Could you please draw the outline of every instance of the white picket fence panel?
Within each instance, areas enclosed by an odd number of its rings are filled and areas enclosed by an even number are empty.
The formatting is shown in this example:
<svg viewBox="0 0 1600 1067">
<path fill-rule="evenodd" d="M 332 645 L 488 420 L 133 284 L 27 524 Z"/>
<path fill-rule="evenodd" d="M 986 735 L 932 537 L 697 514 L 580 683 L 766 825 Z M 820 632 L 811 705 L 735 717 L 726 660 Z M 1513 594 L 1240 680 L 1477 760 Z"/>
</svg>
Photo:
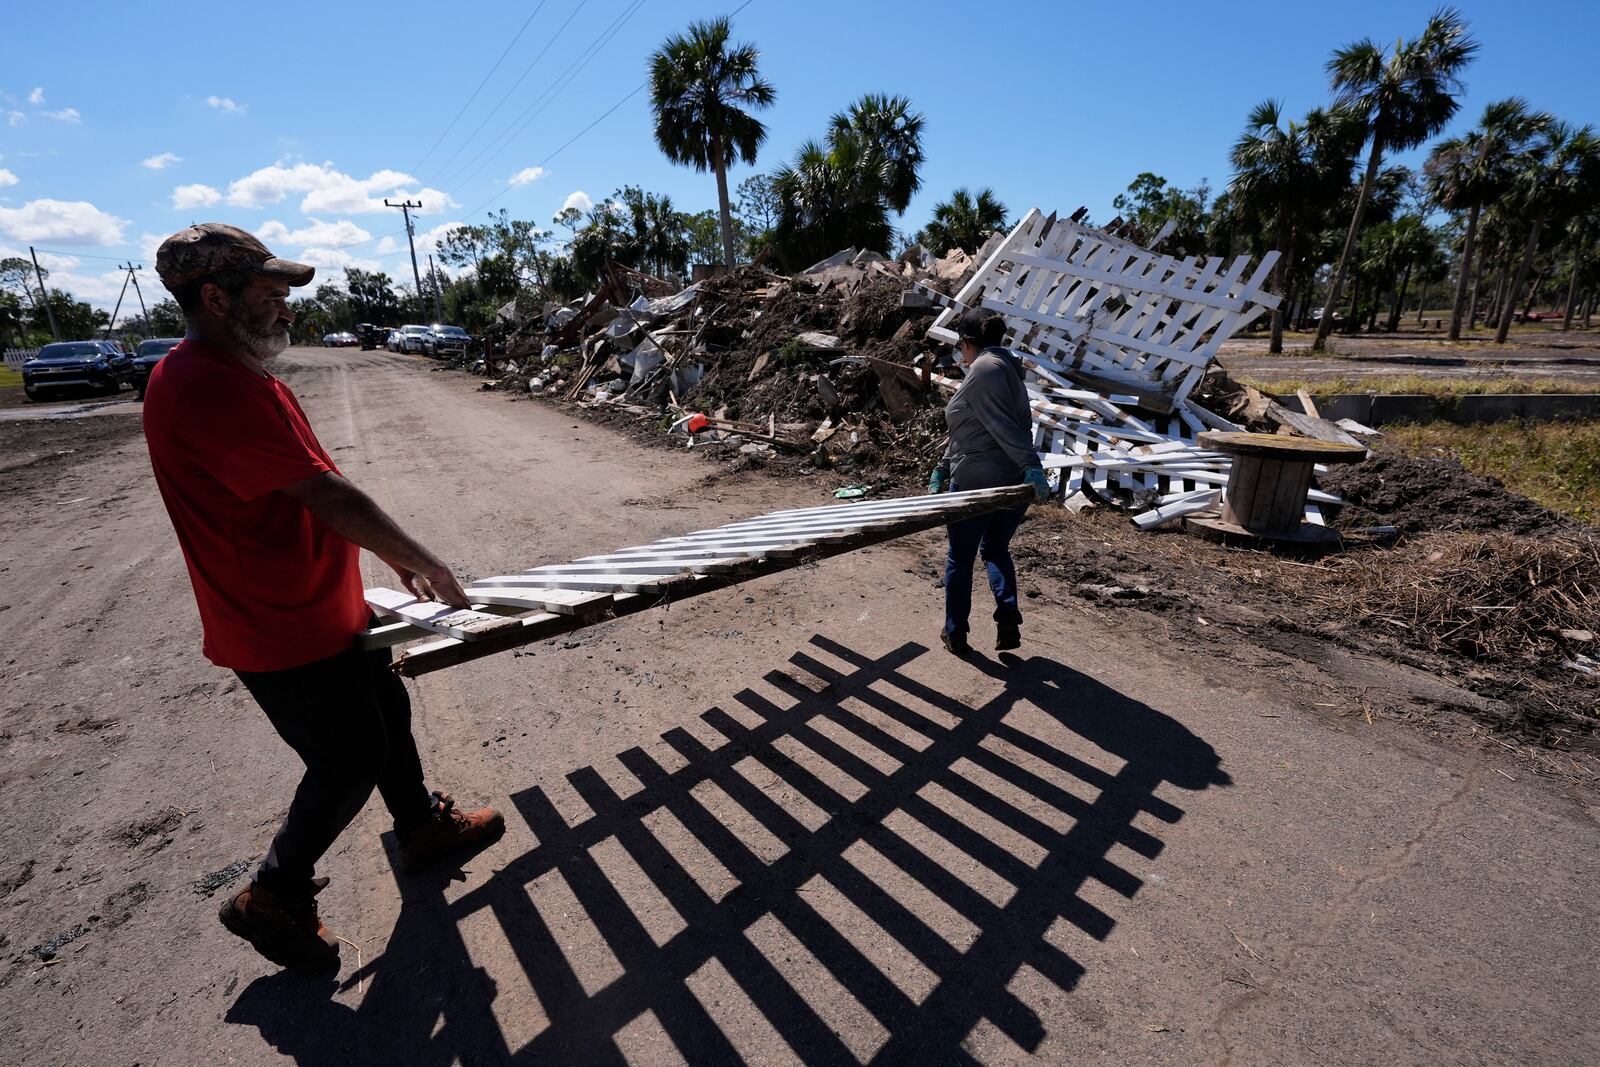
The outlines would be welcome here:
<svg viewBox="0 0 1600 1067">
<path fill-rule="evenodd" d="M 1089 227 L 1042 215 L 1036 208 L 1006 237 L 954 299 L 929 292 L 944 307 L 927 334 L 932 338 L 956 344 L 955 322 L 964 310 L 980 306 L 1001 313 L 1007 324 L 1006 343 L 1020 359 L 1032 410 L 1035 445 L 1043 466 L 1054 472 L 1064 504 L 1075 507 L 1092 495 L 1134 512 L 1134 522 L 1146 529 L 1219 505 L 1232 467 L 1230 456 L 1199 447 L 1198 435 L 1205 430 L 1237 430 L 1241 427 L 1187 399 L 1226 339 L 1280 302 L 1261 288 L 1279 254 L 1271 251 L 1250 271 L 1251 257 L 1178 260 Z M 1099 394 L 1070 380 L 1074 371 L 1172 397 L 1172 412 L 1158 415 L 1139 408 L 1137 397 Z M 1330 494 L 1312 489 L 1306 520 L 1321 523 L 1321 505 L 1339 502 Z M 952 393 L 960 382 L 936 374 L 934 382 Z"/>
<path fill-rule="evenodd" d="M 3 356 L 5 367 L 18 371 L 26 360 L 37 355 L 38 349 L 20 349 L 10 348 L 4 350 Z"/>
<path fill-rule="evenodd" d="M 1229 264 L 1221 257 L 1174 259 L 1109 234 L 1033 210 L 1025 216 L 936 319 L 927 336 L 953 344 L 958 340 L 953 326 L 964 308 L 983 307 L 1004 314 L 1009 327 L 1007 346 L 1040 354 L 1060 365 L 1137 388 L 1158 390 L 1181 402 L 1198 383 L 1223 342 L 1281 301 L 1262 287 L 1279 255 L 1269 251 L 1247 276 L 1252 257 L 1242 255 Z"/>
</svg>

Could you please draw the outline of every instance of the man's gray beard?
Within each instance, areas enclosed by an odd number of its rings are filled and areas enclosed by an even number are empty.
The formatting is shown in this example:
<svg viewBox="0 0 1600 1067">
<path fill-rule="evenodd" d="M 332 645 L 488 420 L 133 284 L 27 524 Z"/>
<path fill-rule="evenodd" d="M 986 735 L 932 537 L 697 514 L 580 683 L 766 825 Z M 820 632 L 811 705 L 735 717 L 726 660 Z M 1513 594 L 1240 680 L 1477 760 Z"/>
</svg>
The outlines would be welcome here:
<svg viewBox="0 0 1600 1067">
<path fill-rule="evenodd" d="M 229 310 L 227 324 L 233 340 L 259 362 L 265 364 L 277 358 L 289 345 L 290 338 L 287 328 L 279 328 L 276 322 L 264 330 L 249 321 L 243 302 L 235 300 Z"/>
</svg>

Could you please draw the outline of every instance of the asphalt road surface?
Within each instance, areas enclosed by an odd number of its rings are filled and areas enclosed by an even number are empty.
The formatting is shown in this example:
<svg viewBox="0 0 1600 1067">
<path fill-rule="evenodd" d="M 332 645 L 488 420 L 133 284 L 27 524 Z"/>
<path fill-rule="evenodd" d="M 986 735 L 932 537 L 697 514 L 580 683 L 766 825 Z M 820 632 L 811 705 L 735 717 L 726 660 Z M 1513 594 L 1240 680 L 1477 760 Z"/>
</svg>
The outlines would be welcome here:
<svg viewBox="0 0 1600 1067">
<path fill-rule="evenodd" d="M 1600 806 L 1583 787 L 1534 775 L 1507 750 L 1435 739 L 1408 725 L 1348 713 L 1337 696 L 1392 668 L 1332 651 L 1294 660 L 1243 641 L 1179 641 L 1157 616 L 1128 611 L 1111 622 L 1047 588 L 1028 604 L 1022 653 L 958 661 L 939 648 L 938 534 L 920 535 L 411 681 L 416 732 L 433 785 L 508 812 L 506 839 L 456 870 L 410 878 L 392 868 L 382 805 L 371 802 L 325 860 L 324 918 L 347 943 L 337 977 L 282 973 L 220 927 L 215 909 L 268 842 L 299 776 L 298 764 L 230 674 L 203 661 L 190 589 L 137 432 L 136 404 L 120 415 L 0 423 L 0 1061 L 31 1064 L 671 1062 L 1569 1064 L 1600 1062 L 1595 962 L 1600 933 Z M 280 364 L 341 468 L 464 575 L 500 574 L 825 498 L 826 480 L 739 476 L 689 453 L 647 448 L 545 403 L 477 392 L 469 378 L 388 353 L 294 349 Z M 394 584 L 369 556 L 368 580 Z"/>
<path fill-rule="evenodd" d="M 1267 381 L 1299 380 L 1311 382 L 1344 379 L 1358 384 L 1363 380 L 1413 375 L 1433 379 L 1515 379 L 1524 383 L 1559 380 L 1582 392 L 1600 388 L 1600 336 L 1593 331 L 1574 330 L 1570 333 L 1550 332 L 1513 335 L 1506 346 L 1479 340 L 1451 344 L 1438 335 L 1358 337 L 1337 336 L 1330 341 L 1333 352 L 1314 354 L 1303 339 L 1286 340 L 1283 355 L 1268 355 L 1268 340 L 1262 337 L 1232 340 L 1223 346 L 1220 361 L 1232 376 Z"/>
</svg>

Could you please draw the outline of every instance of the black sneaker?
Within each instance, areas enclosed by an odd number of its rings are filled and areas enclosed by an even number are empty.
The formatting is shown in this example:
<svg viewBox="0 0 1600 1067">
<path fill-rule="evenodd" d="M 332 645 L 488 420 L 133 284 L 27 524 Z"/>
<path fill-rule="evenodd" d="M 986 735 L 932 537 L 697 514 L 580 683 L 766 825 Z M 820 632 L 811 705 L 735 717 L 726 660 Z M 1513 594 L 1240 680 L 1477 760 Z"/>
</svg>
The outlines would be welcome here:
<svg viewBox="0 0 1600 1067">
<path fill-rule="evenodd" d="M 941 633 L 941 640 L 945 648 L 951 653 L 958 656 L 967 656 L 971 650 L 965 635 L 961 633 Z"/>
<path fill-rule="evenodd" d="M 1021 641 L 1019 624 L 1012 622 L 998 622 L 995 649 L 999 651 L 1016 649 L 1020 647 Z"/>
<path fill-rule="evenodd" d="M 329 882 L 323 877 L 314 880 L 315 888 L 303 902 L 288 903 L 255 882 L 224 903 L 219 912 L 219 919 L 228 930 L 251 943 L 258 953 L 283 967 L 305 970 L 324 970 L 337 967 L 339 960 L 339 942 L 320 920 L 315 897 Z"/>
</svg>

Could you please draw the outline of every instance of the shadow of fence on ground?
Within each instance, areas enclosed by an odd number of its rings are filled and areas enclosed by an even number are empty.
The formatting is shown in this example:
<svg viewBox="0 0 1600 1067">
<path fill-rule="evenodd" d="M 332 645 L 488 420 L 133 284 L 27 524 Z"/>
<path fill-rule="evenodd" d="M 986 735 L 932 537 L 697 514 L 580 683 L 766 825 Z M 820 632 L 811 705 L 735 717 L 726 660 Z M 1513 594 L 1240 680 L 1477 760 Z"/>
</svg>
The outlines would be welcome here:
<svg viewBox="0 0 1600 1067">
<path fill-rule="evenodd" d="M 1078 894 L 1089 879 L 1132 899 L 1143 880 L 1110 857 L 1154 861 L 1163 842 L 1134 824 L 1139 813 L 1172 824 L 1185 812 L 1155 793 L 1164 782 L 1190 791 L 1229 783 L 1212 748 L 1174 720 L 1065 667 L 1038 657 L 977 664 L 1004 684 L 997 696 L 972 708 L 909 677 L 903 668 L 928 650 L 910 643 L 874 660 L 820 636 L 765 680 L 775 696 L 749 689 L 736 695 L 738 716 L 716 707 L 700 716 L 715 742 L 678 727 L 662 735 L 670 760 L 633 748 L 617 757 L 639 787 L 620 794 L 594 766 L 567 777 L 592 814 L 570 823 L 538 786 L 512 796 L 539 843 L 475 888 L 452 895 L 448 878 L 402 881 L 402 912 L 383 955 L 344 980 L 344 988 L 371 979 L 358 1009 L 328 999 L 334 982 L 283 974 L 260 979 L 242 993 L 227 1018 L 260 1027 L 265 1040 L 304 1063 L 384 1059 L 417 1064 L 523 1062 L 756 1062 L 795 1057 L 808 1063 L 972 1061 L 964 1043 L 986 1024 L 1026 1051 L 1040 1048 L 1049 1022 L 1008 988 L 1024 966 L 1066 991 L 1084 974 L 1059 923 L 1103 940 L 1118 920 Z M 472 960 L 497 950 L 499 983 Z M 506 945 L 522 973 L 507 981 Z"/>
</svg>

